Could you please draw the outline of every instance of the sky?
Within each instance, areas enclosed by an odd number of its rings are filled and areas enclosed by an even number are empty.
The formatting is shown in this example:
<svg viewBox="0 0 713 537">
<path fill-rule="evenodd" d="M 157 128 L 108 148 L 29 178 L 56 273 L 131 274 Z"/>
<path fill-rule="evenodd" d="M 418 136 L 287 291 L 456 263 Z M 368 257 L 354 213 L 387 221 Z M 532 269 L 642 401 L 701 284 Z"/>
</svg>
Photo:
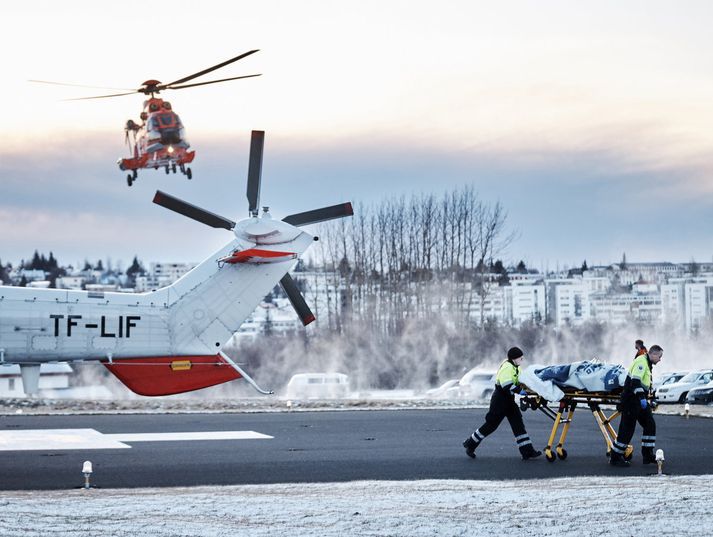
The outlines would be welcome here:
<svg viewBox="0 0 713 537">
<path fill-rule="evenodd" d="M 101 2 L 39 0 L 30 4 L 4 4 L 0 47 L 4 50 L 0 132 L 0 260 L 15 263 L 31 257 L 33 250 L 52 251 L 61 263 L 108 258 L 126 263 L 136 254 L 144 261 L 201 261 L 231 238 L 223 231 L 208 228 L 150 203 L 157 188 L 235 220 L 247 215 L 245 188 L 250 130 L 266 130 L 262 201 L 275 217 L 348 200 L 368 205 L 386 199 L 473 185 L 483 200 L 502 203 L 517 237 L 503 256 L 538 268 L 618 262 L 626 252 L 627 261 L 712 261 L 713 249 L 709 236 L 713 223 L 713 43 L 709 38 L 713 6 L 707 1 L 443 1 L 238 1 L 172 2 L 165 7 L 129 0 L 111 6 Z M 254 48 L 260 52 L 209 75 L 206 79 L 261 73 L 260 77 L 161 94 L 181 116 L 196 155 L 192 179 L 144 170 L 130 189 L 115 161 L 128 154 L 122 128 L 128 118 L 138 121 L 143 95 L 75 102 L 62 99 L 107 93 L 103 90 L 31 84 L 30 79 L 136 89 L 145 79 L 172 81 Z"/>
</svg>

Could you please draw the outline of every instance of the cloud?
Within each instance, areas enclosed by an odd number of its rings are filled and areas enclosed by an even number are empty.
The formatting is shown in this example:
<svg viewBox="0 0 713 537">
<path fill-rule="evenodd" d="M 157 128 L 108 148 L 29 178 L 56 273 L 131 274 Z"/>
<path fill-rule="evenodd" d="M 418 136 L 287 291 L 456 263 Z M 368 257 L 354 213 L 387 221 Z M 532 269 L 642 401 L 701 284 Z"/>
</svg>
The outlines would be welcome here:
<svg viewBox="0 0 713 537">
<path fill-rule="evenodd" d="M 421 138 L 383 134 L 329 138 L 267 132 L 261 204 L 270 206 L 275 217 L 348 200 L 375 203 L 383 199 L 423 192 L 441 193 L 455 186 L 472 183 L 486 201 L 501 201 L 508 212 L 511 226 L 520 230 L 520 236 L 507 255 L 537 265 L 548 262 L 608 262 L 619 259 L 624 251 L 631 260 L 708 260 L 711 254 L 705 229 L 713 223 L 705 178 L 709 163 L 705 155 L 684 162 L 660 157 L 659 151 L 628 150 L 633 141 L 646 139 L 641 133 L 649 133 L 648 148 L 665 139 L 655 124 L 636 127 L 614 125 L 571 140 L 568 145 L 541 138 L 505 137 L 486 144 L 453 145 Z M 102 133 L 86 137 L 43 141 L 30 148 L 5 150 L 0 155 L 0 173 L 4 179 L 0 207 L 2 229 L 13 230 L 0 242 L 2 260 L 26 257 L 36 248 L 54 251 L 58 255 L 130 259 L 136 252 L 145 260 L 199 261 L 223 244 L 229 237 L 150 203 L 157 188 L 235 220 L 247 215 L 245 192 L 249 139 L 248 131 L 240 135 L 213 137 L 199 133 L 191 138 L 197 151 L 193 180 L 152 170 L 141 171 L 137 183 L 129 189 L 115 162 L 123 151 L 114 134 Z"/>
</svg>

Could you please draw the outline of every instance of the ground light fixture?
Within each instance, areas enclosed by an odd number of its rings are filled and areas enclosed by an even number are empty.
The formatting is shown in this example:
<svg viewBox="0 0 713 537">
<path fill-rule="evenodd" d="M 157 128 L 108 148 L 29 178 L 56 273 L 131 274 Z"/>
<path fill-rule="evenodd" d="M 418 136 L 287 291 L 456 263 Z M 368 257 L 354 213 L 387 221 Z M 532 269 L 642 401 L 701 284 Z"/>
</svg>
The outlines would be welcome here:
<svg viewBox="0 0 713 537">
<path fill-rule="evenodd" d="M 657 475 L 663 475 L 662 471 L 663 469 L 663 463 L 665 459 L 664 457 L 664 453 L 662 449 L 657 449 L 655 455 L 655 459 L 657 464 L 658 470 Z"/>
<path fill-rule="evenodd" d="M 89 490 L 90 486 L 90 477 L 93 471 L 91 461 L 86 461 L 83 463 L 82 472 L 85 479 L 84 488 Z"/>
</svg>

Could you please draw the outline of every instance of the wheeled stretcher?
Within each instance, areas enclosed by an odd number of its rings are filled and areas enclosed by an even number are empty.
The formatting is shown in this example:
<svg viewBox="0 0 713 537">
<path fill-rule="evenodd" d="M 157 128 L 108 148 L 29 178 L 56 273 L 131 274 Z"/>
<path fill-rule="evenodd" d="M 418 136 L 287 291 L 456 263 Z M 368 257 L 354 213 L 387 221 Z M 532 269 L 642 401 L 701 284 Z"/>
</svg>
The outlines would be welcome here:
<svg viewBox="0 0 713 537">
<path fill-rule="evenodd" d="M 556 411 L 548 406 L 548 402 L 544 397 L 525 387 L 526 394 L 520 398 L 520 407 L 522 411 L 530 410 L 539 410 L 553 420 L 553 426 L 544 452 L 548 462 L 553 462 L 558 458 L 564 461 L 568 455 L 564 446 L 575 411 L 579 404 L 586 404 L 591 411 L 598 425 L 606 444 L 606 456 L 610 456 L 612 445 L 618 435 L 611 422 L 621 415 L 618 409 L 607 416 L 600 405 L 617 405 L 620 399 L 621 389 L 614 391 L 591 392 L 564 388 L 564 396 L 558 403 L 558 410 Z M 625 452 L 625 460 L 631 460 L 633 453 L 633 447 L 628 445 Z M 558 442 L 553 449 L 554 442 L 561 425 L 562 427 Z"/>
</svg>

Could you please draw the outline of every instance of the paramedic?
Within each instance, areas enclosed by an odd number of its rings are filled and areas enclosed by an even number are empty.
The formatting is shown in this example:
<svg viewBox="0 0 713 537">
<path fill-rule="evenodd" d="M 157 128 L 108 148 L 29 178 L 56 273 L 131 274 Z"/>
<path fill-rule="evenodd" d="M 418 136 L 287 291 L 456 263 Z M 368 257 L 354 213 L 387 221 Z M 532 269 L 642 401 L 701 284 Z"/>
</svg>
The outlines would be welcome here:
<svg viewBox="0 0 713 537">
<path fill-rule="evenodd" d="M 647 353 L 637 356 L 630 367 L 621 398 L 621 418 L 617 438 L 611 449 L 610 465 L 626 467 L 630 464 L 625 458 L 625 451 L 634 434 L 637 420 L 643 429 L 642 434 L 641 450 L 644 464 L 656 463 L 654 452 L 656 437 L 656 427 L 651 407 L 647 399 L 647 395 L 651 386 L 652 376 L 652 366 L 658 363 L 662 358 L 663 350 L 659 345 L 652 345 Z"/>
<path fill-rule="evenodd" d="M 496 375 L 495 389 L 491 398 L 489 410 L 485 418 L 485 423 L 463 442 L 467 455 L 475 459 L 475 450 L 483 439 L 495 431 L 504 418 L 508 419 L 523 460 L 534 458 L 541 455 L 541 451 L 536 451 L 525 429 L 521 413 L 514 399 L 515 392 L 521 395 L 526 394 L 518 383 L 519 367 L 523 359 L 523 353 L 521 349 L 513 346 L 507 353 L 507 358 L 501 365 Z"/>
<path fill-rule="evenodd" d="M 639 339 L 638 338 L 635 342 L 635 346 L 636 352 L 635 357 L 637 357 L 648 352 L 645 346 L 643 341 Z"/>
</svg>

